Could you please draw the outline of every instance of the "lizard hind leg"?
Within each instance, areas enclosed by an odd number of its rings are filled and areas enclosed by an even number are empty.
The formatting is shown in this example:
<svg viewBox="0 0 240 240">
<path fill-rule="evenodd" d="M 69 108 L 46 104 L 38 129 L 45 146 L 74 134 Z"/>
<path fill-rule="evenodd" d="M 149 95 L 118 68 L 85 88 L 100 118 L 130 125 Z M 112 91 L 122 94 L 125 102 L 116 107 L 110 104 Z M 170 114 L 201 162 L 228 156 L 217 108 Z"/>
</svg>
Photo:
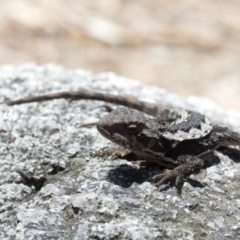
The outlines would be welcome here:
<svg viewBox="0 0 240 240">
<path fill-rule="evenodd" d="M 167 182 L 173 182 L 177 189 L 180 190 L 182 186 L 184 181 L 182 180 L 187 177 L 194 173 L 198 173 L 204 166 L 204 161 L 203 159 L 194 156 L 186 155 L 180 157 L 182 162 L 184 162 L 184 163 L 172 170 L 166 170 L 164 173 L 158 174 L 153 177 L 153 181 L 158 183 L 155 185 L 158 187 Z"/>
</svg>

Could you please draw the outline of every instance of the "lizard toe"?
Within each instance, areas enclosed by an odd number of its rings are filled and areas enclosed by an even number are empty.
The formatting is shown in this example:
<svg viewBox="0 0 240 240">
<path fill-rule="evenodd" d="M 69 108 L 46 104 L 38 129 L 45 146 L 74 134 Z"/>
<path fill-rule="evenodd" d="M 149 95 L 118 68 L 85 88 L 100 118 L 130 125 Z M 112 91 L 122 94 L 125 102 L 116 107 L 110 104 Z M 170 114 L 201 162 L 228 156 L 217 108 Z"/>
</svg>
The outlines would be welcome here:
<svg viewBox="0 0 240 240">
<path fill-rule="evenodd" d="M 176 169 L 172 170 L 166 170 L 164 173 L 158 174 L 153 177 L 153 181 L 158 183 L 155 185 L 158 187 L 165 183 L 170 182 L 174 182 L 176 186 L 180 184 L 179 183 L 183 181 L 183 177 L 181 173 L 177 170 L 179 169 Z"/>
<path fill-rule="evenodd" d="M 160 188 L 159 187 L 162 185 L 169 182 L 176 187 L 178 193 L 181 195 L 182 188 L 184 183 L 184 178 L 180 171 L 177 170 L 179 169 L 175 169 L 173 170 L 166 170 L 164 173 L 158 174 L 153 177 L 153 181 L 156 182 L 156 187 Z"/>
</svg>

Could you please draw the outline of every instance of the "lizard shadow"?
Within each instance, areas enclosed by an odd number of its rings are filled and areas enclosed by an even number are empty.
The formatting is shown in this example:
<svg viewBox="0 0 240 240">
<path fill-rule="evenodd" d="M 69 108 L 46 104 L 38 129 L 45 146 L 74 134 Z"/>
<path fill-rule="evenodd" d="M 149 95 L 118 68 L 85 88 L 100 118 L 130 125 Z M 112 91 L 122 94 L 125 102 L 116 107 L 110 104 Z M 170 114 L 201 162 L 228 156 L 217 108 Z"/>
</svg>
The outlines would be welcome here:
<svg viewBox="0 0 240 240">
<path fill-rule="evenodd" d="M 153 183 L 152 178 L 160 168 L 162 170 L 164 169 L 156 165 L 153 167 L 141 167 L 139 168 L 125 164 L 123 164 L 118 167 L 109 171 L 106 180 L 114 184 L 125 188 L 129 188 L 134 182 L 141 184 L 144 182 L 149 182 Z M 202 183 L 197 180 L 189 178 L 186 178 L 185 181 L 188 182 L 191 186 L 196 187 L 202 188 L 205 187 Z M 161 191 L 165 191 L 169 189 L 170 188 L 174 187 L 174 184 L 175 183 L 171 182 L 160 186 L 159 190 Z M 181 193 L 182 185 L 181 188 L 177 190 L 180 194 Z"/>
<path fill-rule="evenodd" d="M 125 164 L 123 164 L 118 167 L 109 171 L 107 178 L 108 181 L 116 185 L 126 188 L 130 187 L 134 182 L 141 184 L 144 182 L 153 182 L 152 178 L 156 173 L 156 172 L 160 170 L 164 170 L 164 168 L 154 164 L 147 166 L 141 167 L 137 167 Z M 227 156 L 235 162 L 240 163 L 240 150 L 234 148 L 226 147 L 220 147 L 216 150 Z M 204 169 L 216 165 L 220 164 L 220 158 L 215 155 L 208 158 L 210 159 L 205 160 L 204 165 Z M 198 180 L 188 177 L 183 180 L 189 183 L 193 187 L 204 188 L 205 186 Z M 170 188 L 174 186 L 174 182 L 171 182 L 160 187 L 159 190 L 161 191 L 165 191 Z M 130 154 L 126 159 L 130 162 L 133 162 L 138 159 L 133 155 Z M 181 193 L 182 185 L 178 192 Z"/>
<path fill-rule="evenodd" d="M 223 154 L 227 156 L 232 160 L 237 163 L 240 163 L 240 150 L 235 148 L 225 147 L 220 147 L 216 150 Z"/>
<path fill-rule="evenodd" d="M 146 181 L 150 182 L 153 175 L 153 172 L 150 170 L 146 168 L 138 168 L 134 166 L 132 166 L 125 164 L 123 164 L 118 167 L 114 169 L 112 169 L 108 172 L 107 179 L 110 182 L 116 185 L 126 188 L 130 187 L 134 182 L 141 184 Z"/>
<path fill-rule="evenodd" d="M 157 172 L 162 171 L 165 169 L 155 164 L 151 164 L 150 166 L 138 167 L 132 166 L 127 164 L 123 164 L 118 167 L 109 171 L 106 180 L 116 185 L 126 188 L 130 187 L 134 182 L 141 184 L 146 181 L 149 182 L 153 183 L 152 178 Z M 212 156 L 207 160 L 205 162 L 204 169 L 205 169 L 211 166 L 216 165 L 220 163 L 220 160 L 218 156 Z M 206 186 L 203 184 L 199 181 L 198 180 L 188 177 L 184 179 L 184 181 L 189 183 L 192 187 L 204 188 Z M 160 192 L 161 191 L 165 191 L 169 189 L 170 188 L 174 187 L 174 182 L 170 182 L 159 187 Z M 183 183 L 178 190 L 178 194 L 179 192 L 181 194 Z"/>
</svg>

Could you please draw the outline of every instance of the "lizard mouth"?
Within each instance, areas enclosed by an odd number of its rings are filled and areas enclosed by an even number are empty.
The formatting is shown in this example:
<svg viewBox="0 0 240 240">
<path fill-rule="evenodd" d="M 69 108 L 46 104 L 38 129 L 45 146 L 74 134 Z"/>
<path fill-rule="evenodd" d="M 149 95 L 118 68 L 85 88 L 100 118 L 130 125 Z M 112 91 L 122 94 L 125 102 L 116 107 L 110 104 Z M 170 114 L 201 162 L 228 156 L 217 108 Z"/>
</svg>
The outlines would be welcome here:
<svg viewBox="0 0 240 240">
<path fill-rule="evenodd" d="M 103 135 L 106 138 L 119 145 L 129 148 L 131 147 L 130 142 L 129 143 L 128 139 L 117 133 L 115 133 L 111 134 L 108 130 L 104 129 L 105 128 L 98 127 L 98 130 L 102 136 Z"/>
<path fill-rule="evenodd" d="M 97 126 L 97 130 L 98 130 L 100 134 L 109 139 L 111 135 L 111 133 L 107 130 L 106 129 L 99 126 Z"/>
<path fill-rule="evenodd" d="M 115 133 L 112 135 L 112 139 L 111 140 L 118 144 L 127 148 L 131 148 L 130 141 L 129 143 L 128 139 L 117 133 Z"/>
</svg>

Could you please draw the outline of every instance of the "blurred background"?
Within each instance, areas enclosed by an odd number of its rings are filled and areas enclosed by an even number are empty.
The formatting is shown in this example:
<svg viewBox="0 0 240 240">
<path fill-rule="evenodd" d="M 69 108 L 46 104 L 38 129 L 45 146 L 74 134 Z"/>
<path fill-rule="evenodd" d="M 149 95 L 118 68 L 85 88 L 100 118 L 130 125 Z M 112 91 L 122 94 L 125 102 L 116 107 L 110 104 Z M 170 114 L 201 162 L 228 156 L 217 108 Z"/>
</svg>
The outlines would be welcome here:
<svg viewBox="0 0 240 240">
<path fill-rule="evenodd" d="M 68 68 L 82 68 L 97 73 L 105 71 L 111 71 L 129 78 L 137 79 L 146 84 L 156 85 L 183 96 L 195 95 L 209 97 L 223 107 L 240 110 L 240 0 L 167 0 L 101 0 L 97 1 L 91 0 L 0 0 L 0 64 L 21 64 L 27 62 L 47 63 L 52 62 Z"/>
</svg>

